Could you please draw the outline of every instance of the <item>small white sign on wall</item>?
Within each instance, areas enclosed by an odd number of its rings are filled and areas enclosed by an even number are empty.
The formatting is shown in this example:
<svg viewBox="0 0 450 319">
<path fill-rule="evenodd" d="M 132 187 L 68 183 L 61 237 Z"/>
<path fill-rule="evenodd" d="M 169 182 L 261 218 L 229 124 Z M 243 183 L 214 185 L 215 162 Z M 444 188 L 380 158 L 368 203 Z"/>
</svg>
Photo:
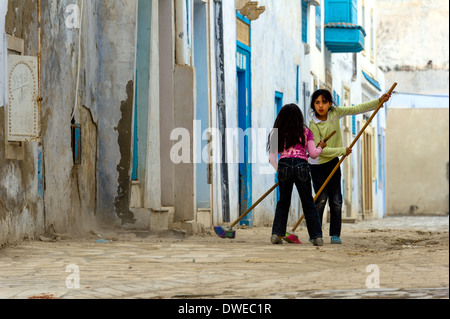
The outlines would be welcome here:
<svg viewBox="0 0 450 319">
<path fill-rule="evenodd" d="M 40 137 L 40 105 L 38 102 L 38 86 L 37 57 L 10 55 L 8 57 L 8 79 L 9 101 L 7 108 L 6 122 L 7 132 L 7 140 L 11 142 L 39 141 Z"/>
</svg>

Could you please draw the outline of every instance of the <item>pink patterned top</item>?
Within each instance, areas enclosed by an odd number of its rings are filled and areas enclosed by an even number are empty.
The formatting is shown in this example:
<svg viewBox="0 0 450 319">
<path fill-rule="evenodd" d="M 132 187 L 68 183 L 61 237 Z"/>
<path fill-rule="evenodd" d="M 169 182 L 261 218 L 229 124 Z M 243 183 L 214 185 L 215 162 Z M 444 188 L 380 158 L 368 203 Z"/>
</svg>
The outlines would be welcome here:
<svg viewBox="0 0 450 319">
<path fill-rule="evenodd" d="M 286 158 L 299 158 L 308 161 L 308 156 L 314 159 L 318 157 L 322 152 L 322 147 L 316 147 L 315 144 L 314 137 L 312 131 L 305 127 L 304 131 L 305 133 L 305 137 L 307 142 L 306 147 L 302 147 L 300 143 L 280 153 L 279 159 Z M 274 153 L 270 153 L 269 160 L 272 166 L 277 170 L 278 165 L 277 160 L 278 154 Z"/>
</svg>

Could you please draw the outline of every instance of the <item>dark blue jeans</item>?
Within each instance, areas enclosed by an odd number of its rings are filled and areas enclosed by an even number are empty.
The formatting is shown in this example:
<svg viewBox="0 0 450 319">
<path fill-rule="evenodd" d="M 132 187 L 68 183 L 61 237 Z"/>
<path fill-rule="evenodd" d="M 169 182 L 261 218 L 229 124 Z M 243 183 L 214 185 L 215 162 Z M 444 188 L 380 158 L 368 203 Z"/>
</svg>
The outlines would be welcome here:
<svg viewBox="0 0 450 319">
<path fill-rule="evenodd" d="M 342 205 L 343 201 L 341 189 L 341 169 L 339 168 L 335 173 L 327 185 L 317 199 L 315 203 L 322 223 L 324 210 L 328 199 L 329 200 L 330 212 L 330 223 L 329 236 L 336 236 L 340 237 L 341 233 L 342 215 Z M 336 158 L 327 163 L 318 165 L 311 165 L 311 171 L 314 189 L 316 193 L 318 192 L 324 183 L 338 163 L 340 159 Z"/>
<path fill-rule="evenodd" d="M 294 183 L 299 193 L 306 221 L 308 232 L 311 239 L 322 237 L 321 223 L 319 217 L 312 195 L 312 191 L 310 170 L 308 162 L 304 160 L 296 158 L 288 158 L 286 159 L 281 159 L 278 164 L 278 173 L 280 198 L 277 204 L 275 216 L 273 225 L 272 234 L 278 235 L 284 237 L 286 233 L 287 224 L 293 188 Z"/>
</svg>

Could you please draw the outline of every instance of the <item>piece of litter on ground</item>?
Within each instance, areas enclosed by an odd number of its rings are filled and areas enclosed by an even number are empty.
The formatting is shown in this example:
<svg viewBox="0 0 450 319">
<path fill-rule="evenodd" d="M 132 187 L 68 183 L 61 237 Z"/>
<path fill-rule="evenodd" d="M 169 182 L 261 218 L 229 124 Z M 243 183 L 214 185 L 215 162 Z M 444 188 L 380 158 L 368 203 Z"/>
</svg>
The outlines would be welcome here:
<svg viewBox="0 0 450 319">
<path fill-rule="evenodd" d="M 107 241 L 103 239 L 99 239 L 95 242 L 100 243 L 110 243 L 110 241 Z"/>
<path fill-rule="evenodd" d="M 53 242 L 54 240 L 52 239 L 41 235 L 40 238 L 41 241 L 46 242 Z"/>
</svg>

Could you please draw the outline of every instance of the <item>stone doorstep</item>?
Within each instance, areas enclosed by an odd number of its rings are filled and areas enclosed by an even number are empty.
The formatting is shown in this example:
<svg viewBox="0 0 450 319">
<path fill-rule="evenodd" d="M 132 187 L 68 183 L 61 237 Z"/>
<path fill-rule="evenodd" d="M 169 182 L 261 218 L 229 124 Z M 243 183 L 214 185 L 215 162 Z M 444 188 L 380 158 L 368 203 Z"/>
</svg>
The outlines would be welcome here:
<svg viewBox="0 0 450 319">
<path fill-rule="evenodd" d="M 127 226 L 131 229 L 144 230 L 161 231 L 169 229 L 170 209 L 168 208 L 153 209 L 141 208 L 134 208 L 130 207 L 130 210 L 133 214 L 136 222 Z"/>
<path fill-rule="evenodd" d="M 197 211 L 196 219 L 198 223 L 202 224 L 205 228 L 211 228 L 213 225 L 211 215 L 211 209 L 208 208 L 208 209 L 199 208 Z"/>
<path fill-rule="evenodd" d="M 189 235 L 200 234 L 204 232 L 204 226 L 200 223 L 193 221 L 182 221 L 178 222 L 175 222 L 170 225 L 171 230 L 177 230 L 184 231 Z"/>
<path fill-rule="evenodd" d="M 150 209 L 150 230 L 153 231 L 161 231 L 168 230 L 169 228 L 169 209 L 167 208 L 161 208 L 159 209 Z"/>
<path fill-rule="evenodd" d="M 202 234 L 208 229 L 212 229 L 211 211 L 210 209 L 206 209 L 198 208 L 196 215 L 196 219 L 187 221 L 172 222 L 169 227 L 172 229 L 177 230 L 186 231 L 188 235 L 198 234 Z M 173 218 L 169 219 L 173 221 Z"/>
<path fill-rule="evenodd" d="M 130 209 L 138 209 L 143 206 L 142 205 L 141 195 L 139 181 L 132 181 L 131 187 L 130 204 Z"/>
<path fill-rule="evenodd" d="M 174 207 L 162 207 L 158 209 L 134 208 L 130 208 L 130 211 L 133 212 L 136 223 L 131 226 L 133 229 L 154 231 L 159 232 L 159 231 L 176 230 L 185 231 L 188 235 L 199 234 L 212 227 L 211 217 L 211 213 L 210 209 L 198 209 L 196 220 L 173 222 L 174 211 Z"/>
</svg>

